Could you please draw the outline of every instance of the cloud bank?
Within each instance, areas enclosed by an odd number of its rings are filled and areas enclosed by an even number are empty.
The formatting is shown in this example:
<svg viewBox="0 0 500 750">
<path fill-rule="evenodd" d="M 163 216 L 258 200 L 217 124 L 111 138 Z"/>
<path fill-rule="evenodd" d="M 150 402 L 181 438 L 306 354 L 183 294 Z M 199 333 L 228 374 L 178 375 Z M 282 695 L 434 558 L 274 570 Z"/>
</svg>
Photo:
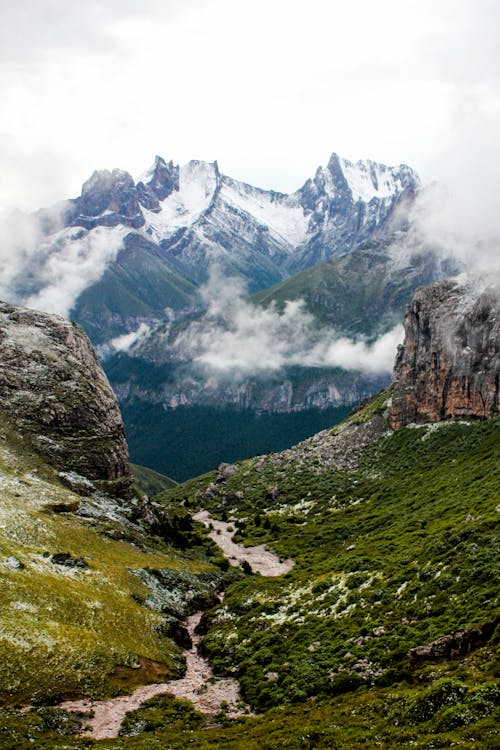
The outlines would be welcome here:
<svg viewBox="0 0 500 750">
<path fill-rule="evenodd" d="M 49 236 L 44 234 L 43 222 L 49 220 L 57 227 L 64 204 L 55 207 L 50 215 L 46 211 L 44 221 L 37 215 L 28 216 L 20 213 L 11 214 L 0 221 L 0 298 L 13 303 L 68 317 L 79 295 L 89 286 L 99 280 L 110 263 L 115 260 L 125 237 L 129 230 L 124 227 L 99 227 L 89 232 L 79 227 L 72 227 L 60 230 Z"/>
<path fill-rule="evenodd" d="M 243 287 L 240 280 L 224 278 L 216 269 L 212 269 L 210 280 L 202 291 L 209 304 L 206 315 L 201 319 L 193 322 L 179 333 L 172 345 L 171 356 L 175 359 L 192 362 L 201 372 L 221 378 L 241 379 L 253 375 L 268 375 L 287 367 L 295 366 L 329 368 L 341 368 L 371 374 L 391 373 L 393 367 L 397 346 L 403 339 L 403 328 L 400 324 L 371 343 L 361 338 L 357 341 L 338 336 L 332 328 L 320 327 L 312 314 L 307 311 L 303 300 L 287 301 L 282 311 L 272 305 L 266 308 L 254 304 L 243 296 Z"/>
</svg>

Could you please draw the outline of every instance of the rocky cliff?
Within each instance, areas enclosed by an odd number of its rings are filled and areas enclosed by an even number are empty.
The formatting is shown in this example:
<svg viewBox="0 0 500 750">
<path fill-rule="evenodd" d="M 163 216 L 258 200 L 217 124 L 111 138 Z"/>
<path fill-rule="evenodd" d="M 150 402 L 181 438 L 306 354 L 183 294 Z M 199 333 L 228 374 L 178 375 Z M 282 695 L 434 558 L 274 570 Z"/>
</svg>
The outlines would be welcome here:
<svg viewBox="0 0 500 750">
<path fill-rule="evenodd" d="M 11 425 L 53 465 L 67 474 L 73 472 L 98 482 L 108 492 L 123 497 L 128 495 L 131 478 L 124 429 L 116 399 L 100 366 L 87 336 L 74 324 L 60 317 L 0 303 L 0 416 Z"/>
<path fill-rule="evenodd" d="M 500 362 L 499 288 L 480 288 L 477 283 L 447 280 L 417 290 L 405 317 L 405 342 L 399 349 L 394 371 L 394 394 L 390 415 L 391 426 L 396 429 L 411 423 L 436 422 L 453 418 L 482 419 L 498 414 Z"/>
</svg>

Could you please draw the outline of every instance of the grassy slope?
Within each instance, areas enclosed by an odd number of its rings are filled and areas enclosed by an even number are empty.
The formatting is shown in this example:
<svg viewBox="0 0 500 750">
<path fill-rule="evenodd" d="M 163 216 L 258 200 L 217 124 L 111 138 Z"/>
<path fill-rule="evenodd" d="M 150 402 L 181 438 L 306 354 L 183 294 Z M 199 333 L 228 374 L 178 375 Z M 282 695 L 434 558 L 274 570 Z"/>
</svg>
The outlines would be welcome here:
<svg viewBox="0 0 500 750">
<path fill-rule="evenodd" d="M 81 498 L 60 484 L 55 473 L 26 448 L 22 440 L 13 434 L 1 429 L 0 452 L 0 601 L 0 700 L 8 704 L 50 700 L 63 694 L 107 695 L 119 689 L 110 674 L 117 664 L 133 666 L 141 656 L 160 662 L 166 675 L 178 673 L 182 666 L 180 651 L 170 639 L 160 634 L 162 615 L 139 604 L 148 594 L 146 587 L 130 570 L 148 567 L 191 573 L 195 586 L 198 575 L 210 569 L 201 552 L 186 557 L 157 538 L 147 539 L 114 521 L 82 518 L 73 513 Z M 49 558 L 57 552 L 68 552 L 74 558 L 83 558 L 89 567 L 77 568 L 54 564 Z M 13 570 L 6 561 L 13 556 L 25 567 Z M 150 676 L 141 672 L 138 681 L 150 682 Z M 54 512 L 53 507 L 67 506 L 68 512 Z"/>
<path fill-rule="evenodd" d="M 406 651 L 461 628 L 490 621 L 498 614 L 498 569 L 497 506 L 500 500 L 500 441 L 499 422 L 482 425 L 444 424 L 438 428 L 406 429 L 385 437 L 366 451 L 355 475 L 348 476 L 331 472 L 289 471 L 278 479 L 280 508 L 272 508 L 264 493 L 271 477 L 237 476 L 230 480 L 233 492 L 237 487 L 247 495 L 236 513 L 247 518 L 243 536 L 249 543 L 267 542 L 282 556 L 296 559 L 294 570 L 282 579 L 249 578 L 228 592 L 222 612 L 204 643 L 217 668 L 239 675 L 246 699 L 259 709 L 316 695 L 340 692 L 361 683 L 391 684 L 408 678 Z M 270 671 L 279 674 L 279 679 L 271 684 L 266 676 Z M 221 653 L 221 644 L 229 638 L 232 649 Z"/>
<path fill-rule="evenodd" d="M 148 467 L 134 464 L 131 464 L 131 468 L 134 478 L 135 485 L 141 493 L 151 496 L 158 494 L 168 489 L 175 487 L 177 483 L 168 477 Z"/>
<path fill-rule="evenodd" d="M 422 255 L 409 261 L 406 267 L 395 268 L 385 251 L 383 242 L 374 241 L 365 247 L 347 255 L 319 264 L 294 275 L 282 282 L 253 296 L 254 301 L 266 306 L 273 303 L 281 310 L 287 300 L 304 299 L 308 310 L 322 323 L 332 324 L 344 335 L 360 335 L 376 336 L 382 331 L 387 330 L 401 320 L 404 310 L 417 286 L 428 283 L 435 277 L 436 271 L 431 258 Z"/>
<path fill-rule="evenodd" d="M 481 424 L 449 423 L 436 427 L 408 428 L 383 438 L 366 450 L 356 471 L 350 475 L 290 464 L 285 471 L 249 459 L 227 483 L 227 491 L 244 491 L 244 499 L 232 510 L 242 521 L 242 536 L 248 543 L 265 542 L 283 556 L 293 555 L 297 563 L 291 572 L 278 580 L 251 576 L 227 589 L 224 604 L 215 611 L 204 645 L 218 671 L 238 675 L 246 696 L 264 715 L 230 723 L 221 715 L 212 729 L 188 708 L 163 697 L 145 706 L 129 720 L 128 730 L 145 734 L 97 744 L 104 748 L 187 748 L 244 750 L 286 748 L 370 748 L 429 747 L 492 748 L 498 746 L 499 686 L 498 634 L 479 650 L 458 660 L 425 666 L 413 677 L 408 673 L 406 651 L 462 627 L 490 621 L 498 615 L 497 506 L 500 500 L 499 420 Z M 4 715 L 4 747 L 30 748 L 29 737 L 36 738 L 38 748 L 84 748 L 87 741 L 61 737 L 68 725 L 53 714 L 39 713 L 24 717 Z M 213 473 L 164 493 L 165 502 L 186 499 L 194 508 L 203 503 L 197 492 L 215 478 Z M 352 418 L 358 423 L 384 407 L 380 402 Z M 279 496 L 275 504 L 264 496 L 271 481 L 278 484 Z M 16 734 L 16 745 L 7 743 Z"/>
<path fill-rule="evenodd" d="M 120 253 L 116 262 L 105 271 L 101 279 L 89 287 L 79 296 L 72 315 L 84 328 L 94 343 L 101 343 L 127 330 L 124 321 L 131 317 L 161 317 L 165 308 L 181 309 L 193 304 L 197 291 L 197 287 L 170 267 L 155 254 L 145 248 L 129 247 Z"/>
</svg>

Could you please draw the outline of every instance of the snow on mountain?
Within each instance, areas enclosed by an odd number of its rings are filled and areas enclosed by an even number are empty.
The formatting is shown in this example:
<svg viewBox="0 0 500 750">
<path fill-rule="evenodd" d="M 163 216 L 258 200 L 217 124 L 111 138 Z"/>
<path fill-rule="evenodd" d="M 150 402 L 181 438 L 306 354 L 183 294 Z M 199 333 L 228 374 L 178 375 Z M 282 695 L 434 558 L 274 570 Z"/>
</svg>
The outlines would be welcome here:
<svg viewBox="0 0 500 750">
<path fill-rule="evenodd" d="M 255 218 L 290 245 L 292 249 L 304 241 L 307 235 L 309 220 L 296 195 L 286 195 L 269 191 L 264 191 L 224 176 L 221 189 L 221 196 L 228 204 L 236 206 Z"/>
<path fill-rule="evenodd" d="M 415 172 L 404 165 L 398 168 L 391 167 L 368 160 L 354 163 L 340 157 L 340 166 L 351 191 L 354 200 L 368 203 L 374 198 L 391 198 L 406 188 L 405 178 L 410 177 L 417 183 L 418 178 Z"/>
<path fill-rule="evenodd" d="M 257 188 L 221 174 L 216 163 L 194 160 L 180 167 L 157 156 L 152 166 L 136 182 L 130 174 L 120 169 L 95 171 L 84 184 L 80 196 L 25 219 L 36 223 L 36 236 L 28 249 L 4 236 L 5 258 L 15 255 L 16 272 L 6 272 L 2 295 L 21 304 L 29 303 L 42 309 L 67 313 L 74 308 L 81 294 L 101 282 L 105 283 L 96 295 L 86 295 L 86 322 L 92 317 L 93 304 L 104 329 L 113 318 L 113 336 L 131 331 L 167 306 L 177 309 L 194 304 L 195 285 L 206 281 L 211 265 L 218 264 L 225 276 L 243 276 L 252 292 L 269 287 L 295 273 L 328 258 L 350 252 L 382 230 L 398 203 L 412 197 L 419 188 L 418 176 L 407 166 L 390 167 L 371 161 L 351 162 L 333 154 L 327 166 L 318 168 L 316 175 L 291 195 Z M 131 305 L 136 309 L 134 320 L 126 318 Z"/>
<path fill-rule="evenodd" d="M 217 187 L 219 179 L 219 173 L 216 163 L 212 164 L 194 160 L 179 168 L 179 187 L 160 202 L 160 210 L 153 211 L 143 207 L 142 210 L 145 220 L 143 231 L 150 235 L 155 241 L 160 241 L 175 232 L 178 228 L 191 226 L 209 207 Z M 151 180 L 154 175 L 154 167 L 145 176 Z"/>
</svg>

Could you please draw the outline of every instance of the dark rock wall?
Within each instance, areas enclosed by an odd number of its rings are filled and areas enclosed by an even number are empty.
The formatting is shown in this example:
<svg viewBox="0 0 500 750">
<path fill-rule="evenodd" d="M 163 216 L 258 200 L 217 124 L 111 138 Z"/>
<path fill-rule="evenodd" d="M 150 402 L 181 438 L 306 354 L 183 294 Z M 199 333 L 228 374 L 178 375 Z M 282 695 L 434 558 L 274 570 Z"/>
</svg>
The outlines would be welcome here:
<svg viewBox="0 0 500 750">
<path fill-rule="evenodd" d="M 498 414 L 500 359 L 499 289 L 490 288 L 480 292 L 472 283 L 464 285 L 450 279 L 417 290 L 405 317 L 405 342 L 399 349 L 394 371 L 394 394 L 390 414 L 390 425 L 396 429 L 413 422 L 418 423 L 438 421 L 456 418 L 488 418 Z"/>
</svg>

